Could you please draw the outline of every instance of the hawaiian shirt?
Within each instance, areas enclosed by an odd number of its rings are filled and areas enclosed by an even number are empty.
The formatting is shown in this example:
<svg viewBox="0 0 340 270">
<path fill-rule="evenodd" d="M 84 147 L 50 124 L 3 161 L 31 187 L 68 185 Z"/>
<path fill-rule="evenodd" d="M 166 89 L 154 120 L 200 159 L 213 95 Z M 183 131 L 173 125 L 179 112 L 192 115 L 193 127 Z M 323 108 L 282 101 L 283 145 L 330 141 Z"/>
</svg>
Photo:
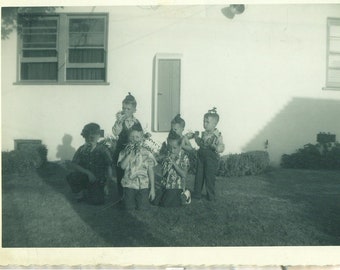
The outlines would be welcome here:
<svg viewBox="0 0 340 270">
<path fill-rule="evenodd" d="M 148 169 L 156 165 L 156 161 L 154 157 L 151 152 L 143 147 L 136 151 L 132 151 L 128 164 L 124 172 L 124 176 L 121 183 L 123 187 L 134 189 L 142 189 L 149 188 L 149 184 Z M 120 152 L 118 160 L 118 165 L 125 157 L 129 152 L 129 150 L 125 149 Z"/>
<path fill-rule="evenodd" d="M 185 188 L 184 183 L 184 179 L 179 175 L 175 169 L 171 164 L 171 163 L 168 156 L 163 162 L 162 165 L 162 176 L 161 185 L 167 189 L 181 189 Z M 176 164 L 181 168 L 185 170 L 189 170 L 189 159 L 187 155 L 185 154 L 184 150 L 180 150 L 180 152 L 178 156 L 174 159 L 173 159 Z"/>
<path fill-rule="evenodd" d="M 203 146 L 201 147 L 205 148 L 209 148 L 213 147 L 215 150 L 218 145 L 224 145 L 223 140 L 223 136 L 222 138 L 221 132 L 217 131 L 219 130 L 215 128 L 216 129 L 212 132 L 203 131 L 202 134 Z"/>
</svg>

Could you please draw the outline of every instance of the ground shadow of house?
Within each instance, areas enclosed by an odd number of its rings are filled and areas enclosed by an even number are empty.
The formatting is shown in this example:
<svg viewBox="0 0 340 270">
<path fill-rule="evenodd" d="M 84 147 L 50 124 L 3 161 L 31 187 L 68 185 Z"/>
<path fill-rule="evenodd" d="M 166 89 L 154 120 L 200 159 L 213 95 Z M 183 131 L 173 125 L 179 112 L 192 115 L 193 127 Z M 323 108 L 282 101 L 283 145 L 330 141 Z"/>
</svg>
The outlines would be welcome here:
<svg viewBox="0 0 340 270">
<path fill-rule="evenodd" d="M 77 203 L 74 198 L 66 181 L 66 176 L 69 171 L 67 169 L 62 163 L 48 162 L 36 170 L 38 174 L 44 182 L 51 186 L 54 190 L 64 195 L 66 199 L 70 202 L 75 213 L 100 236 L 104 239 L 108 247 L 115 247 L 154 246 L 166 246 L 160 239 L 155 239 L 143 223 L 139 221 L 128 212 L 124 211 L 118 205 L 113 203 L 116 199 L 116 191 L 113 185 L 111 185 L 110 192 L 111 195 L 107 198 L 105 205 L 99 206 L 94 206 L 83 203 Z M 93 247 L 98 246 L 94 242 Z"/>
<path fill-rule="evenodd" d="M 242 149 L 242 151 L 249 151 L 263 149 L 265 143 L 268 139 L 268 152 L 273 165 L 279 165 L 282 154 L 291 154 L 297 149 L 302 147 L 308 143 L 316 143 L 316 135 L 320 132 L 329 132 L 336 135 L 338 141 L 340 134 L 340 123 L 339 119 L 340 113 L 340 100 L 319 99 L 295 97 L 260 130 Z"/>
</svg>

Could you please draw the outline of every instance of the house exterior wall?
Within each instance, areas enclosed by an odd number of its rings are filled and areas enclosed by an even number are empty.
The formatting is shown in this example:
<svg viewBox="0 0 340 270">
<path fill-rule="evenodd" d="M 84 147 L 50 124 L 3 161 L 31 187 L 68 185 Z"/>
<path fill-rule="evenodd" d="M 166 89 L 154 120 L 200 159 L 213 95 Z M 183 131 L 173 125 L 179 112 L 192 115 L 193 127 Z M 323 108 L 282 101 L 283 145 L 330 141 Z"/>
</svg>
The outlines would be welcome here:
<svg viewBox="0 0 340 270">
<path fill-rule="evenodd" d="M 83 142 L 80 132 L 85 123 L 98 122 L 108 135 L 115 120 L 115 114 L 121 107 L 122 100 L 129 91 L 137 98 L 137 115 L 146 130 L 151 131 L 152 95 L 152 77 L 153 59 L 156 53 L 182 54 L 181 87 L 181 115 L 187 121 L 186 130 L 202 130 L 202 116 L 209 109 L 216 106 L 221 118 L 218 127 L 223 134 L 226 146 L 224 154 L 255 150 L 264 150 L 264 141 L 269 140 L 268 149 L 273 165 L 278 165 L 282 153 L 290 153 L 307 143 L 314 143 L 318 132 L 330 132 L 340 136 L 340 121 L 335 121 L 340 113 L 340 92 L 321 90 L 325 85 L 326 53 L 326 17 L 337 17 L 340 12 L 340 5 L 332 4 L 304 5 L 247 5 L 245 12 L 231 20 L 223 16 L 220 9 L 225 6 L 161 6 L 157 8 L 137 7 L 65 7 L 60 12 L 107 12 L 109 16 L 107 73 L 109 85 L 16 85 L 17 57 L 17 37 L 15 33 L 2 42 L 2 63 L 1 83 L 2 105 L 2 150 L 13 150 L 15 139 L 41 139 L 49 149 L 49 160 L 56 160 L 57 147 L 62 144 L 62 138 L 66 133 L 73 137 L 72 146 L 78 148 Z M 153 133 L 153 139 L 161 143 L 166 137 L 166 133 Z"/>
</svg>

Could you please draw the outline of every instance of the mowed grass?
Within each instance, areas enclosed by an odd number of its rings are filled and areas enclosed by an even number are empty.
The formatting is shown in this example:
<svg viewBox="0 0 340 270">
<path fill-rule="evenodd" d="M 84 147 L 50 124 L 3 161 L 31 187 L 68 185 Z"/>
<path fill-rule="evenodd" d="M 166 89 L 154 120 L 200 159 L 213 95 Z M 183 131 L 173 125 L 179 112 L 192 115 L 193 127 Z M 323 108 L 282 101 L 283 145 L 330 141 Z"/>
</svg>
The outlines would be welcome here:
<svg viewBox="0 0 340 270">
<path fill-rule="evenodd" d="M 114 189 L 105 206 L 93 206 L 75 202 L 64 178 L 67 172 L 59 164 L 49 163 L 44 169 L 25 175 L 3 175 L 2 182 L 2 226 L 2 247 L 143 247 L 152 246 L 156 247 L 167 246 L 263 246 L 340 245 L 340 171 L 323 171 L 272 169 L 262 175 L 242 177 L 218 178 L 216 184 L 218 202 L 212 203 L 205 200 L 193 200 L 191 204 L 181 208 L 162 208 L 153 206 L 147 211 L 132 211 L 128 212 L 121 210 L 117 204 L 113 205 L 115 194 Z M 188 178 L 189 188 L 193 187 L 193 175 Z"/>
</svg>

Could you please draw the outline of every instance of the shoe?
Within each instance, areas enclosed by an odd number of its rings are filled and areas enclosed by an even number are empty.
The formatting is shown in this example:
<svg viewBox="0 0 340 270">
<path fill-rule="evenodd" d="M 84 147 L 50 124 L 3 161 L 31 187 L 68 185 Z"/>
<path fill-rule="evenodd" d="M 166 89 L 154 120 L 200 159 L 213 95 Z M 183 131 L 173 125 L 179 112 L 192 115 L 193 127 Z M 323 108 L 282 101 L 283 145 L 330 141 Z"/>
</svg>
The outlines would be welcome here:
<svg viewBox="0 0 340 270">
<path fill-rule="evenodd" d="M 185 191 L 181 193 L 181 204 L 183 205 L 190 204 L 191 202 L 191 194 L 189 190 L 185 190 Z"/>
</svg>

